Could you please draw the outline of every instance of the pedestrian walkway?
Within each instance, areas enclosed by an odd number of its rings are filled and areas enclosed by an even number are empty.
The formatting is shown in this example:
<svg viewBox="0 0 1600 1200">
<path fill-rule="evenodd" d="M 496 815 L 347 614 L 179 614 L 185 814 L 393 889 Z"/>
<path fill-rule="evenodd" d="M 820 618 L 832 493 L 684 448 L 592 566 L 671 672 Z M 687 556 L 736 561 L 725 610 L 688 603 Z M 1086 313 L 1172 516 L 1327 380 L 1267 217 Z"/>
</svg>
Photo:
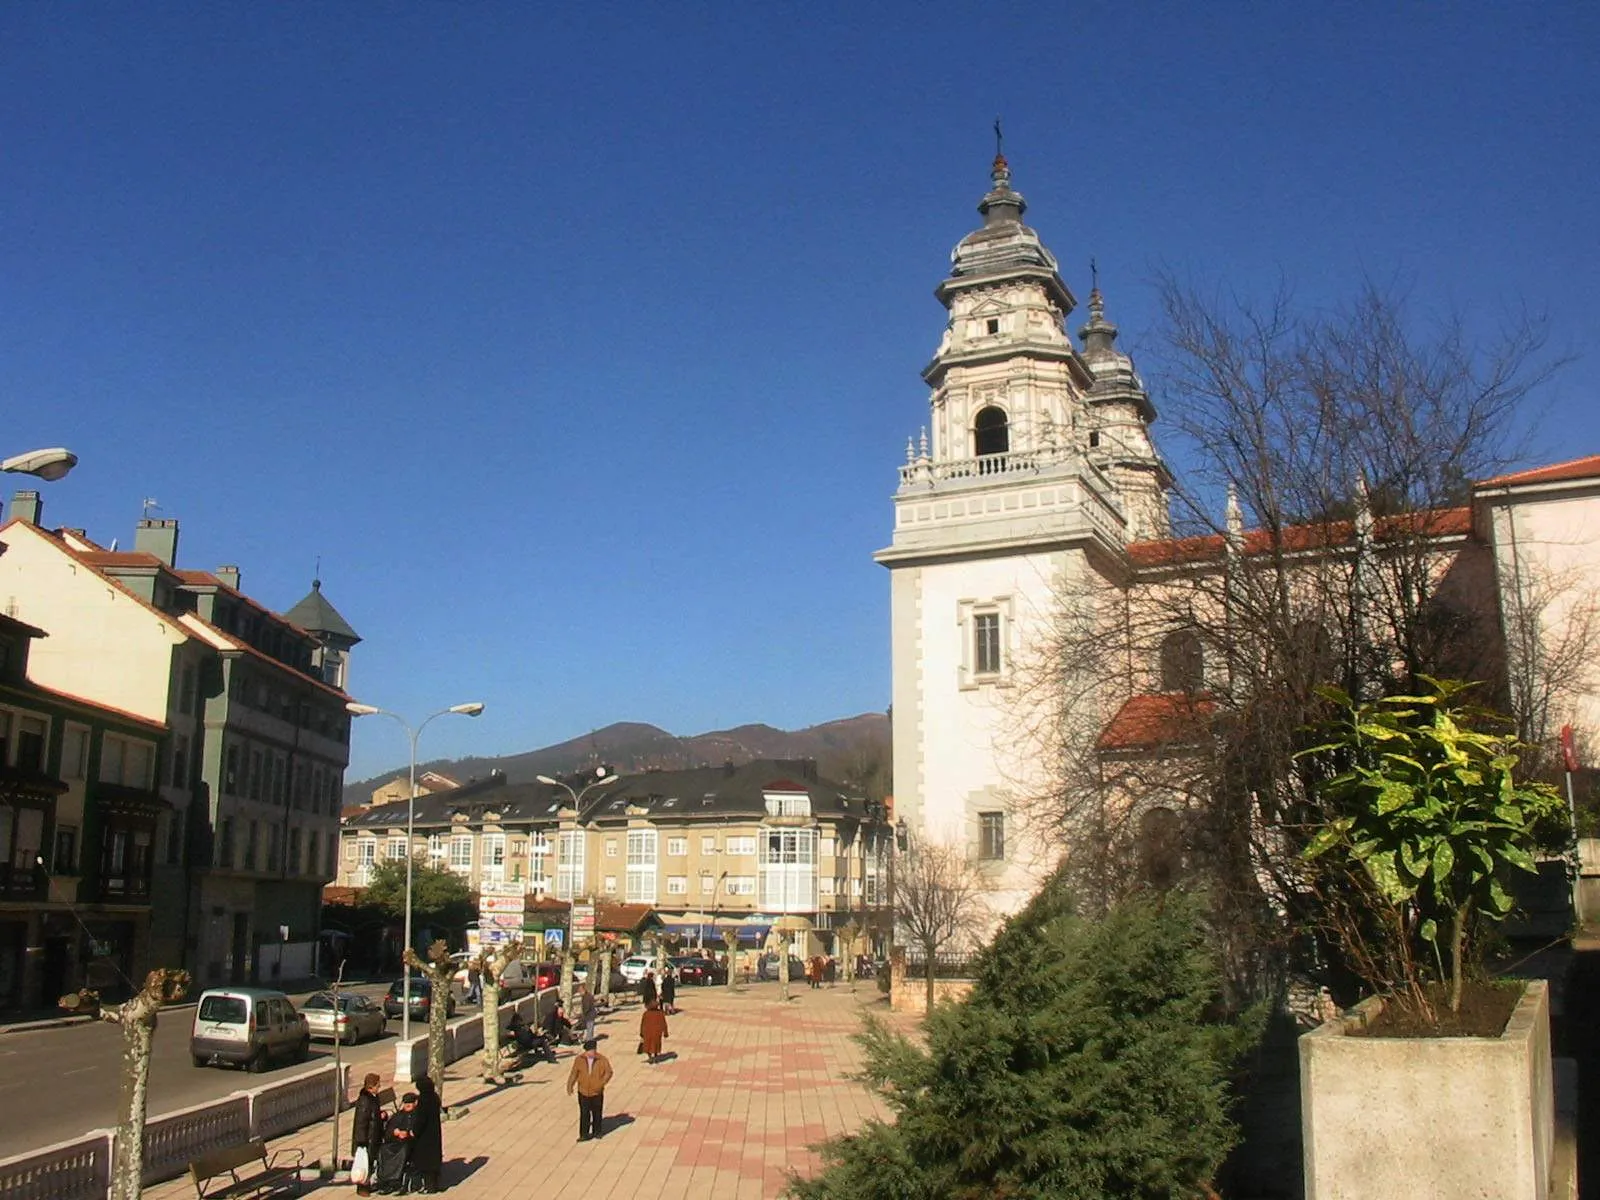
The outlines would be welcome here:
<svg viewBox="0 0 1600 1200">
<path fill-rule="evenodd" d="M 887 1112 L 863 1086 L 849 1078 L 861 1059 L 853 1037 L 868 1011 L 909 1029 L 905 1018 L 892 1018 L 876 987 L 867 981 L 854 994 L 844 985 L 816 990 L 797 985 L 788 1004 L 779 1003 L 776 983 L 744 989 L 690 988 L 679 991 L 680 1013 L 670 1019 L 669 1058 L 654 1067 L 635 1054 L 640 1008 L 634 1003 L 599 1021 L 600 1048 L 612 1061 L 616 1075 L 606 1092 L 604 1138 L 577 1144 L 577 1102 L 564 1091 L 571 1056 L 528 1068 L 518 1082 L 491 1090 L 474 1077 L 476 1057 L 454 1065 L 446 1073 L 445 1104 L 467 1112 L 444 1125 L 445 1184 L 460 1200 L 516 1195 L 593 1200 L 638 1200 L 712 1197 L 740 1200 L 778 1196 L 791 1169 L 806 1174 L 818 1165 L 810 1146 Z M 329 1158 L 332 1123 L 324 1122 L 272 1143 L 272 1148 L 301 1147 L 307 1161 Z M 176 1200 L 194 1195 L 186 1178 L 145 1190 L 147 1200 Z M 353 1195 L 353 1187 L 325 1183 L 305 1187 L 308 1194 Z M 348 1154 L 348 1113 L 342 1124 L 341 1153 Z"/>
</svg>

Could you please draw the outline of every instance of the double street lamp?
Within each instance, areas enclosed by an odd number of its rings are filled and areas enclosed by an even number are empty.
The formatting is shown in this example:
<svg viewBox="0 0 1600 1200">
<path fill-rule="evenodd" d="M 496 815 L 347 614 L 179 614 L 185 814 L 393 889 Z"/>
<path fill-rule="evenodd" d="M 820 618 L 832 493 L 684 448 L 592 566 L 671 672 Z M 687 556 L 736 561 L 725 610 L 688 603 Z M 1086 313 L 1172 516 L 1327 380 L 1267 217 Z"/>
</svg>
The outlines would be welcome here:
<svg viewBox="0 0 1600 1200">
<path fill-rule="evenodd" d="M 78 464 L 78 458 L 74 453 L 62 447 L 30 451 L 0 460 L 0 472 L 30 474 L 48 482 L 60 480 Z"/>
<path fill-rule="evenodd" d="M 404 905 L 404 949 L 411 949 L 412 938 L 413 871 L 414 857 L 413 841 L 418 745 L 421 733 L 432 720 L 445 715 L 454 714 L 476 717 L 485 710 L 482 702 L 471 702 L 454 705 L 431 714 L 414 727 L 396 713 L 367 704 L 348 702 L 345 710 L 354 716 L 382 715 L 396 721 L 406 732 L 409 744 L 406 875 Z M 403 953 L 402 1041 L 410 1038 L 411 995 L 411 966 Z M 433 1003 L 440 1003 L 440 997 L 433 997 Z"/>
</svg>

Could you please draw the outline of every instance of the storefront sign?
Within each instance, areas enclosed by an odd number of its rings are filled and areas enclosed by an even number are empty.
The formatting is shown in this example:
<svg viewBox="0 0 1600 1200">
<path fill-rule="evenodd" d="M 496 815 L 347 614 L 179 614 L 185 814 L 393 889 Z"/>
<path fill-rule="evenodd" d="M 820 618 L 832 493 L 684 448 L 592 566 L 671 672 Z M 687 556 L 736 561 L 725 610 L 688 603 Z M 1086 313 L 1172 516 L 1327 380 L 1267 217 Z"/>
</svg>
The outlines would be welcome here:
<svg viewBox="0 0 1600 1200">
<path fill-rule="evenodd" d="M 525 897 L 527 889 L 522 881 L 485 880 L 480 883 L 479 888 L 480 897 L 490 896 L 501 897 Z"/>
<path fill-rule="evenodd" d="M 481 914 L 494 913 L 514 913 L 520 916 L 525 910 L 525 898 L 519 895 L 514 897 L 490 895 L 482 895 L 479 902 L 479 910 Z"/>
<path fill-rule="evenodd" d="M 570 924 L 573 944 L 578 945 L 593 939 L 595 931 L 595 906 L 591 903 L 574 901 L 571 906 Z"/>
</svg>

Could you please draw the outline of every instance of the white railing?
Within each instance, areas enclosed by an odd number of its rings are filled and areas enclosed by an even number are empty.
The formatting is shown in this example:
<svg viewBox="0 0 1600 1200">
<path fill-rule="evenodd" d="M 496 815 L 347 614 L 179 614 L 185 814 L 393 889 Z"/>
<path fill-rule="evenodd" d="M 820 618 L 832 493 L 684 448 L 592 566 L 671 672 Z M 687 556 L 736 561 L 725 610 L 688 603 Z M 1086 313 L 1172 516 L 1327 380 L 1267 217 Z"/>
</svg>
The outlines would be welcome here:
<svg viewBox="0 0 1600 1200">
<path fill-rule="evenodd" d="M 112 1135 L 111 1130 L 98 1130 L 72 1141 L 61 1143 L 0 1161 L 0 1196 L 7 1200 L 106 1200 L 110 1182 Z"/>
<path fill-rule="evenodd" d="M 332 1115 L 336 1068 L 330 1064 L 303 1075 L 251 1092 L 251 1137 L 273 1139 L 285 1133 L 319 1121 Z M 341 1107 L 347 1106 L 351 1067 L 345 1065 L 342 1070 Z"/>
<path fill-rule="evenodd" d="M 904 464 L 899 468 L 902 486 L 962 479 L 977 479 L 1036 470 L 1074 460 L 1077 456 L 1070 450 L 1059 448 L 1041 448 L 1030 450 L 1020 450 L 956 460 L 920 460 Z"/>
<path fill-rule="evenodd" d="M 182 1173 L 189 1162 L 204 1154 L 247 1141 L 250 1136 L 250 1096 L 246 1093 L 235 1093 L 228 1097 L 165 1114 L 147 1122 L 144 1131 L 143 1172 L 142 1183 L 146 1186 Z"/>
<path fill-rule="evenodd" d="M 484 1037 L 481 1014 L 459 1019 L 447 1025 L 445 1033 L 446 1062 L 453 1062 L 484 1048 Z M 428 1035 L 424 1033 L 407 1041 L 396 1040 L 394 1078 L 397 1083 L 410 1083 L 428 1071 Z M 559 988 L 548 988 L 500 1006 L 499 1012 L 502 1029 L 508 1024 L 513 1012 L 521 1011 L 525 1021 L 537 1025 L 554 1006 L 559 996 Z"/>
</svg>

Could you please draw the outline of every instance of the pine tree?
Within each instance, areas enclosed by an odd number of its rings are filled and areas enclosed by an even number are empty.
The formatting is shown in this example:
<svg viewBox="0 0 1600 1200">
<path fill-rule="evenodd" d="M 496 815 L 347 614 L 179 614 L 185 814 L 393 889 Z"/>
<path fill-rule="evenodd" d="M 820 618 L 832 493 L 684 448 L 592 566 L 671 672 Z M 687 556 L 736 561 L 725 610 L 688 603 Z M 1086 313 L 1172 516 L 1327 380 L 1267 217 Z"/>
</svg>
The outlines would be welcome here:
<svg viewBox="0 0 1600 1200">
<path fill-rule="evenodd" d="M 908 1200 L 1185 1198 L 1201 1196 L 1236 1139 L 1228 1114 L 1230 1066 L 1256 1037 L 1258 1021 L 1220 1018 L 1221 973 L 1209 947 L 1198 900 L 1180 893 L 1132 897 L 1095 921 L 1077 915 L 1059 877 L 1004 926 L 980 957 L 973 992 L 959 1003 L 941 1005 L 926 1020 L 926 1050 L 872 1020 L 860 1038 L 866 1052 L 862 1080 L 875 1088 L 898 1117 L 893 1124 L 878 1122 L 822 1146 L 825 1169 L 814 1180 L 792 1180 L 789 1194 L 801 1200 Z"/>
</svg>

